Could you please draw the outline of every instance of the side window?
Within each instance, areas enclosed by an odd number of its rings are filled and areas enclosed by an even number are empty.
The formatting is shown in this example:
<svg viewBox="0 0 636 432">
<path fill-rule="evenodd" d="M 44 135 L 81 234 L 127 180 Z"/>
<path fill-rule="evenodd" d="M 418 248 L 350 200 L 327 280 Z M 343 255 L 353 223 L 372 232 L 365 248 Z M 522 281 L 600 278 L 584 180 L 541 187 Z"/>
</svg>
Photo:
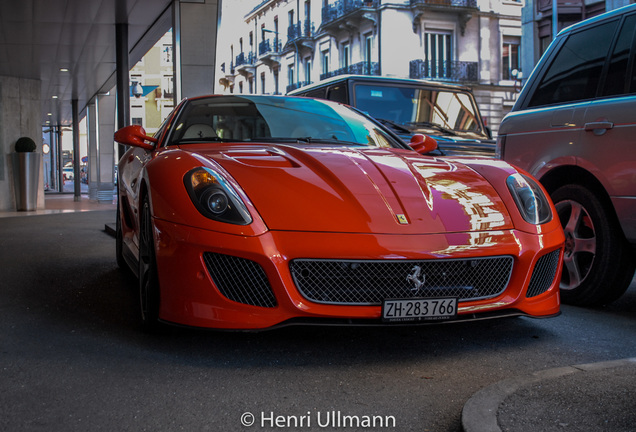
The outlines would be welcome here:
<svg viewBox="0 0 636 432">
<path fill-rule="evenodd" d="M 625 93 L 626 81 L 627 70 L 631 48 L 633 43 L 634 29 L 636 25 L 636 15 L 632 15 L 627 17 L 624 21 L 619 34 L 617 42 L 611 57 L 603 91 L 604 96 L 620 95 Z"/>
<path fill-rule="evenodd" d="M 302 96 L 314 98 L 325 99 L 325 89 L 323 88 L 319 88 L 321 89 L 312 90 L 302 94 Z"/>
<path fill-rule="evenodd" d="M 336 86 L 333 86 L 328 89 L 327 99 L 341 103 L 348 104 L 346 86 L 345 82 Z"/>
<path fill-rule="evenodd" d="M 530 107 L 569 102 L 588 99 L 595 97 L 603 67 L 606 58 L 618 24 L 618 19 L 570 35 L 562 46 L 537 87 L 529 103 Z"/>
</svg>

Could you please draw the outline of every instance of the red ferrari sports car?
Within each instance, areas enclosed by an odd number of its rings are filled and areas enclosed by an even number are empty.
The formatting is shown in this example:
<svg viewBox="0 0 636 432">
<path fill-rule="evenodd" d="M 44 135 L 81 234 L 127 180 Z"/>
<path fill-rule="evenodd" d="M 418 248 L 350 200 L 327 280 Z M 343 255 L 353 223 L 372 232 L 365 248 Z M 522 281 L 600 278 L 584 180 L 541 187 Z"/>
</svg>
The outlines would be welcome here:
<svg viewBox="0 0 636 432">
<path fill-rule="evenodd" d="M 117 142 L 131 146 L 119 163 L 119 208 L 117 218 L 117 263 L 129 267 L 138 275 L 142 322 L 149 328 L 164 323 L 224 329 L 261 329 L 290 324 L 406 324 L 520 315 L 543 317 L 558 315 L 564 235 L 554 208 L 542 187 L 526 173 L 498 160 L 450 159 L 425 155 L 436 148 L 435 141 L 417 134 L 408 145 L 373 119 L 345 105 L 299 97 L 231 95 L 199 97 L 183 100 L 152 138 L 139 126 L 127 126 L 114 134 Z"/>
</svg>

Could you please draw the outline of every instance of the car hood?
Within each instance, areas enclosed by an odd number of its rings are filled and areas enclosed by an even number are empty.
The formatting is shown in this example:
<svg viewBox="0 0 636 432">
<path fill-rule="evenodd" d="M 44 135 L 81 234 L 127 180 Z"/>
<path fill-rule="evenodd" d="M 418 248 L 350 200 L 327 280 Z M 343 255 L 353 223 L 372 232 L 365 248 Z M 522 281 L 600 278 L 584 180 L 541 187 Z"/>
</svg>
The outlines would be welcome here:
<svg viewBox="0 0 636 432">
<path fill-rule="evenodd" d="M 198 153 L 220 164 L 240 185 L 270 230 L 361 233 L 422 234 L 481 231 L 512 228 L 512 224 L 505 205 L 491 184 L 475 171 L 458 162 L 422 156 L 409 150 L 316 146 L 251 146 L 219 148 Z"/>
</svg>

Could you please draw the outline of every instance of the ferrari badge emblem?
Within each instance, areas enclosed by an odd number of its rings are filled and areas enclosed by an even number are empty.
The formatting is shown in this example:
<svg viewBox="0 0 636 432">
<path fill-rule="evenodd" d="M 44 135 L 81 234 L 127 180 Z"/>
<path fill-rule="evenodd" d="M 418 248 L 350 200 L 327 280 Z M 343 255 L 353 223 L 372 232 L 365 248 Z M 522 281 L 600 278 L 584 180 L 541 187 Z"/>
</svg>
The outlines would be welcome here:
<svg viewBox="0 0 636 432">
<path fill-rule="evenodd" d="M 408 275 L 406 279 L 414 284 L 412 291 L 416 291 L 425 285 L 426 279 L 426 275 L 422 272 L 422 267 L 415 265 L 412 269 L 410 274 Z"/>
</svg>

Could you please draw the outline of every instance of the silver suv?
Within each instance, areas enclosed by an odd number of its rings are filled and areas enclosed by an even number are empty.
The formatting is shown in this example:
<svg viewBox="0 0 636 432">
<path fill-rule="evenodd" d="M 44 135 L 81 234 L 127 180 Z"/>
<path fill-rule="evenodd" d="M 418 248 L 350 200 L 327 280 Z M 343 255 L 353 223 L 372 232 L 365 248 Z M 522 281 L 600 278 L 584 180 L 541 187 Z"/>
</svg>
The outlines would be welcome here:
<svg viewBox="0 0 636 432">
<path fill-rule="evenodd" d="M 636 264 L 636 142 L 636 5 L 631 5 L 576 24 L 560 32 L 536 66 L 511 113 L 504 119 L 500 127 L 497 148 L 499 157 L 528 171 L 541 181 L 554 201 L 566 235 L 566 247 L 561 291 L 563 302 L 581 305 L 603 305 L 621 296 L 631 283 Z"/>
</svg>

